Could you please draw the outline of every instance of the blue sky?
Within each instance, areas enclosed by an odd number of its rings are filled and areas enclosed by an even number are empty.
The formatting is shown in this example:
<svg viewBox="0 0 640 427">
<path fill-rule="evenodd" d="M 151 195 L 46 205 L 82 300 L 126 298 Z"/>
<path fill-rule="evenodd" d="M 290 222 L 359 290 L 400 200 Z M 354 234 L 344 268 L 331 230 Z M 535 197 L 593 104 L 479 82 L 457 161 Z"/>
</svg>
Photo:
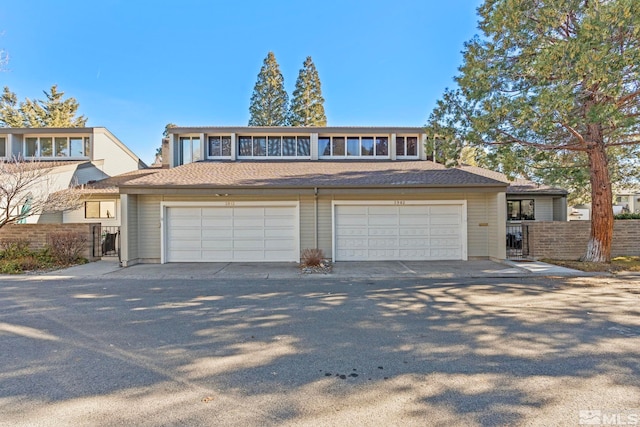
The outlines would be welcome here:
<svg viewBox="0 0 640 427">
<path fill-rule="evenodd" d="M 147 163 L 151 163 L 166 123 L 172 122 L 182 126 L 247 125 L 250 96 L 262 63 L 268 52 L 273 51 L 280 65 L 288 92 L 292 93 L 298 73 L 307 55 L 312 57 L 320 75 L 329 126 L 420 126 L 424 124 L 436 101 L 446 87 L 451 87 L 460 62 L 463 43 L 478 33 L 476 10 L 481 0 L 398 0 L 394 1 L 326 0 L 319 2 L 281 1 L 211 1 L 61 0 L 20 0 L 0 4 L 0 46 L 10 54 L 8 71 L 0 73 L 0 85 L 9 87 L 20 98 L 40 98 L 53 84 L 80 103 L 80 112 L 89 118 L 88 126 L 106 126 Z"/>
</svg>

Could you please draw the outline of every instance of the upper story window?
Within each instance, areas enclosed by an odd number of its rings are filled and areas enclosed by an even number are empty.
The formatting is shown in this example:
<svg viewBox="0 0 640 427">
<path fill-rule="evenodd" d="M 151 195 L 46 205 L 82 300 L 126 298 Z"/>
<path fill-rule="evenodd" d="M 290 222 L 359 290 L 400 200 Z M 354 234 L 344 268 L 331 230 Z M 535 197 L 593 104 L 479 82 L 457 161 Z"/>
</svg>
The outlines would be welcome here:
<svg viewBox="0 0 640 427">
<path fill-rule="evenodd" d="M 389 138 L 385 136 L 319 136 L 318 141 L 318 153 L 320 158 L 332 157 L 345 158 L 362 157 L 360 158 L 375 157 L 383 157 L 388 158 L 389 154 Z"/>
<path fill-rule="evenodd" d="M 306 136 L 238 136 L 238 157 L 265 158 L 310 157 L 310 137 Z"/>
<path fill-rule="evenodd" d="M 396 157 L 414 157 L 418 155 L 418 138 L 414 136 L 396 136 Z"/>
<path fill-rule="evenodd" d="M 6 138 L 2 137 L 0 137 L 0 157 L 6 157 L 7 153 L 6 144 Z"/>
<path fill-rule="evenodd" d="M 523 199 L 521 200 L 507 200 L 507 218 L 509 221 L 524 220 L 535 220 L 534 199 Z"/>
<path fill-rule="evenodd" d="M 208 136 L 208 151 L 207 156 L 211 158 L 231 157 L 231 136 Z"/>
<path fill-rule="evenodd" d="M 201 160 L 201 142 L 200 137 L 180 137 L 180 160 L 179 164 L 183 165 Z"/>
<path fill-rule="evenodd" d="M 64 136 L 48 137 L 50 136 L 32 137 L 28 136 L 24 138 L 23 147 L 23 156 L 26 158 L 41 157 L 39 158 L 84 157 L 91 157 L 91 143 L 89 137 Z"/>
</svg>

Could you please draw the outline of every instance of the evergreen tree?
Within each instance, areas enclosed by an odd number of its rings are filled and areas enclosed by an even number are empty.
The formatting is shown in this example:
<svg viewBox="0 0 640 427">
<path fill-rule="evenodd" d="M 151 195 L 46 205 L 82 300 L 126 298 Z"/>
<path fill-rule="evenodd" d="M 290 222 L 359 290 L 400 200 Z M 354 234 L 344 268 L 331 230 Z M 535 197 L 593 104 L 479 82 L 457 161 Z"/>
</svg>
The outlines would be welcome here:
<svg viewBox="0 0 640 427">
<path fill-rule="evenodd" d="M 52 85 L 50 92 L 43 91 L 47 100 L 31 100 L 27 98 L 18 107 L 17 98 L 15 94 L 6 86 L 0 99 L 0 126 L 5 127 L 23 127 L 32 128 L 55 127 L 85 127 L 87 119 L 84 115 L 76 117 L 79 104 L 74 98 L 63 99 L 64 92 L 59 92 L 56 85 Z"/>
<path fill-rule="evenodd" d="M 459 89 L 447 91 L 430 117 L 428 132 L 432 135 L 449 134 L 449 141 L 463 141 L 484 146 L 490 154 L 509 159 L 507 163 L 528 166 L 547 161 L 559 166 L 585 164 L 590 183 L 592 207 L 591 233 L 583 261 L 610 261 L 613 227 L 611 163 L 624 167 L 625 157 L 631 154 L 637 169 L 637 155 L 640 138 L 640 3 L 636 0 L 557 0 L 549 2 L 533 2 L 526 0 L 486 0 L 479 10 L 482 37 L 477 37 L 465 45 L 464 62 L 456 79 Z"/>
<path fill-rule="evenodd" d="M 299 74 L 296 83 L 290 110 L 289 124 L 292 126 L 326 126 L 327 121 L 323 105 L 324 99 L 322 96 L 320 79 L 316 68 L 311 57 L 307 57 Z"/>
<path fill-rule="evenodd" d="M 283 126 L 287 125 L 288 107 L 288 96 L 284 87 L 284 80 L 273 52 L 269 52 L 258 75 L 252 96 L 249 111 L 250 113 L 249 126 Z"/>
<path fill-rule="evenodd" d="M 0 99 L 0 126 L 5 127 L 23 127 L 23 117 L 19 109 L 16 95 L 5 86 L 3 93 Z"/>
<path fill-rule="evenodd" d="M 25 127 L 39 128 L 40 127 L 84 127 L 88 118 L 82 115 L 76 118 L 76 115 L 79 105 L 75 98 L 63 99 L 64 92 L 58 92 L 57 85 L 53 85 L 49 92 L 44 91 L 47 100 L 31 100 L 27 98 L 20 108 L 25 122 Z"/>
</svg>

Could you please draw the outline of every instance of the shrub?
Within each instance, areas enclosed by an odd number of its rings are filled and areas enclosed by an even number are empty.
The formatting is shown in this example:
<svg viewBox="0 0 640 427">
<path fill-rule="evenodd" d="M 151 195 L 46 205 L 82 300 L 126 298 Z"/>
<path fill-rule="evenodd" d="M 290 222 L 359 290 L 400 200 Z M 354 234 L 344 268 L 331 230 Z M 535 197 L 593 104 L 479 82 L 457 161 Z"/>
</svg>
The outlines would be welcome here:
<svg viewBox="0 0 640 427">
<path fill-rule="evenodd" d="M 70 232 L 60 232 L 58 233 L 52 233 L 48 235 L 48 251 L 53 259 L 58 263 L 67 265 L 76 262 L 82 258 L 82 254 L 85 249 L 87 242 L 87 237 L 84 233 Z"/>
<path fill-rule="evenodd" d="M 615 219 L 620 220 L 639 219 L 640 219 L 640 213 L 622 213 L 614 216 Z"/>
<path fill-rule="evenodd" d="M 0 274 L 17 274 L 22 272 L 22 269 L 20 267 L 19 263 L 15 260 L 10 260 L 2 259 L 4 260 L 0 260 Z"/>
<path fill-rule="evenodd" d="M 324 253 L 321 249 L 314 248 L 316 249 L 304 249 L 301 254 L 301 258 L 302 266 L 307 267 L 315 267 L 320 266 L 325 258 Z"/>
<path fill-rule="evenodd" d="M 7 259 L 15 259 L 32 254 L 29 248 L 30 243 L 28 240 L 22 239 L 4 239 L 0 241 L 0 258 Z"/>
</svg>

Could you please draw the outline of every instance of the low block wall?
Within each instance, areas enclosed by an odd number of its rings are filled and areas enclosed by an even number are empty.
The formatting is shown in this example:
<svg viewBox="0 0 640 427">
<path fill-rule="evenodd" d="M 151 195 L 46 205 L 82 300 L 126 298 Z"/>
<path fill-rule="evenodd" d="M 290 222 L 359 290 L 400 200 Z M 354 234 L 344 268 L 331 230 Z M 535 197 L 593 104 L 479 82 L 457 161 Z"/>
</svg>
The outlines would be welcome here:
<svg viewBox="0 0 640 427">
<path fill-rule="evenodd" d="M 34 250 L 45 248 L 48 242 L 48 235 L 52 233 L 69 232 L 73 232 L 84 233 L 87 237 L 87 242 L 83 257 L 92 261 L 98 258 L 93 257 L 92 244 L 93 240 L 92 235 L 93 226 L 101 224 L 99 223 L 69 223 L 67 224 L 11 224 L 0 228 L 0 240 L 14 240 L 23 239 L 30 242 L 30 248 Z"/>
<path fill-rule="evenodd" d="M 528 236 L 524 237 L 528 240 L 529 256 L 536 259 L 545 258 L 564 260 L 576 260 L 583 256 L 586 250 L 590 232 L 590 221 L 550 222 L 527 222 L 522 223 L 528 226 Z M 612 246 L 612 256 L 640 256 L 640 220 L 616 220 L 614 224 L 614 232 Z"/>
</svg>

